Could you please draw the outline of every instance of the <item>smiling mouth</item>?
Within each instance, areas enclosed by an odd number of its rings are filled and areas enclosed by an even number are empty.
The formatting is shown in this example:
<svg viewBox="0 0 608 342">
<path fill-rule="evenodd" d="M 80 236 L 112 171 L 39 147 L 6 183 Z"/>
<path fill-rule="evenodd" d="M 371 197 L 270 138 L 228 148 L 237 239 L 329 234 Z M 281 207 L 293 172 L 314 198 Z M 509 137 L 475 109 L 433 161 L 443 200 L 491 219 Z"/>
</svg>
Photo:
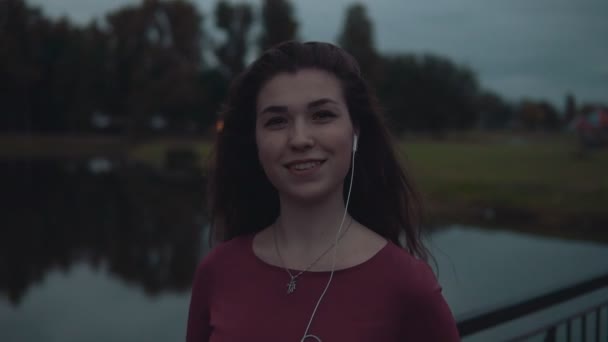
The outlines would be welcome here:
<svg viewBox="0 0 608 342">
<path fill-rule="evenodd" d="M 304 171 L 312 169 L 321 165 L 326 161 L 323 160 L 318 160 L 314 161 L 310 161 L 302 162 L 291 163 L 286 165 L 286 168 L 297 171 Z"/>
</svg>

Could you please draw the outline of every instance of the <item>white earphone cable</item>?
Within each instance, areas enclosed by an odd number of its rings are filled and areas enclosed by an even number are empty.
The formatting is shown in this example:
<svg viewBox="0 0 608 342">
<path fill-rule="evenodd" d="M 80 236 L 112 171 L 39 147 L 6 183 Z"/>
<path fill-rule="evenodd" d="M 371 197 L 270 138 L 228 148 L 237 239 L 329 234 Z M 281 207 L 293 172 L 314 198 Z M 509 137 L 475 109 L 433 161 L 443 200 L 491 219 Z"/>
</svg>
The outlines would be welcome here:
<svg viewBox="0 0 608 342">
<path fill-rule="evenodd" d="M 320 304 L 332 281 L 335 269 L 337 256 L 337 252 L 339 243 L 339 238 L 344 224 L 348 209 L 353 182 L 354 177 L 355 159 L 356 146 L 355 144 L 355 149 L 352 154 L 351 173 L 351 178 L 349 183 L 349 187 L 344 212 L 340 226 L 335 238 L 332 269 L 327 283 L 314 308 L 303 336 L 300 342 L 305 342 L 305 339 L 311 338 L 319 342 L 323 342 L 320 338 L 314 335 L 308 333 L 315 315 Z M 356 138 L 354 143 L 356 144 Z"/>
</svg>

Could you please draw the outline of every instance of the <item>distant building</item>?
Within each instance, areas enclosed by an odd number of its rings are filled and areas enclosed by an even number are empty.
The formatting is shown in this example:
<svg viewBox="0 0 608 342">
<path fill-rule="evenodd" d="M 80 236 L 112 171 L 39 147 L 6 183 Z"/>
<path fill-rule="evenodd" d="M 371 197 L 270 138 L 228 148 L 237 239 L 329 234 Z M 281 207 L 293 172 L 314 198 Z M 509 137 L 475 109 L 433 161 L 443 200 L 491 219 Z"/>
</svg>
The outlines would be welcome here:
<svg viewBox="0 0 608 342">
<path fill-rule="evenodd" d="M 596 147 L 608 145 L 608 107 L 600 106 L 594 106 L 592 107 L 588 107 L 575 117 L 570 124 L 570 128 L 576 131 L 580 138 L 583 145 L 587 147 Z"/>
</svg>

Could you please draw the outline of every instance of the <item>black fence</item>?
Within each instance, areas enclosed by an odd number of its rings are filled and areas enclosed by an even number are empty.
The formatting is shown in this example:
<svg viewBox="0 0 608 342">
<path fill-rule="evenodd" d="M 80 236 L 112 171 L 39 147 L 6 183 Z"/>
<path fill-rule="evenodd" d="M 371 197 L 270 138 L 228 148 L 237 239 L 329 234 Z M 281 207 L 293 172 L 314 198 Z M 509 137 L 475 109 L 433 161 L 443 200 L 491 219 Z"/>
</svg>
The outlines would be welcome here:
<svg viewBox="0 0 608 342">
<path fill-rule="evenodd" d="M 552 307 L 603 288 L 608 287 L 608 273 L 601 276 L 517 303 L 496 309 L 459 320 L 458 327 L 461 337 L 466 337 L 498 326 L 508 322 Z M 566 330 L 566 340 L 587 341 L 587 338 L 591 338 L 595 341 L 600 341 L 602 321 L 608 326 L 608 298 L 582 311 L 551 323 L 539 326 L 530 331 L 523 331 L 509 341 L 521 341 L 532 337 L 544 335 L 544 342 L 556 341 L 557 330 L 563 325 Z M 580 337 L 572 336 L 572 326 L 580 323 Z M 590 325 L 595 324 L 593 336 L 587 334 Z M 606 308 L 606 317 L 602 320 L 604 308 Z"/>
</svg>

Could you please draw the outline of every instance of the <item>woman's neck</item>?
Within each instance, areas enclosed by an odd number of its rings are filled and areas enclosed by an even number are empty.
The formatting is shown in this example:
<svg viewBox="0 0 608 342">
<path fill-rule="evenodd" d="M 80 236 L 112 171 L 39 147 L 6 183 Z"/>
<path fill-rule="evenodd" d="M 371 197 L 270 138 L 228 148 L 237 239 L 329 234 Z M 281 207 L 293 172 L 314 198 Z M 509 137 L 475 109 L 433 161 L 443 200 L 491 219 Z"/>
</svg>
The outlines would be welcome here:
<svg viewBox="0 0 608 342">
<path fill-rule="evenodd" d="M 272 229 L 276 229 L 277 239 L 282 248 L 288 250 L 292 253 L 301 255 L 310 253 L 325 248 L 334 241 L 339 228 L 342 222 L 345 210 L 345 206 L 340 192 L 335 196 L 313 203 L 303 204 L 297 201 L 281 198 L 281 213 L 277 220 L 277 225 Z M 342 231 L 343 233 L 351 218 L 347 214 L 344 220 Z"/>
</svg>

